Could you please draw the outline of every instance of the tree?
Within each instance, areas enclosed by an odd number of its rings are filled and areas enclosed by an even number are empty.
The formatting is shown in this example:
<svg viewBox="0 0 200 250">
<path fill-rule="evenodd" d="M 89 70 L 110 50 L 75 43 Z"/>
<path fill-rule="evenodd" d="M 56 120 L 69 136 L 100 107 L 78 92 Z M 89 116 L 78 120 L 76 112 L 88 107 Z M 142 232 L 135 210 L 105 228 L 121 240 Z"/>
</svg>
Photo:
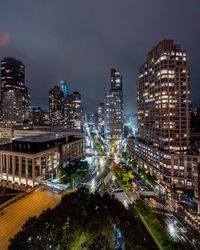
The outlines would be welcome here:
<svg viewBox="0 0 200 250">
<path fill-rule="evenodd" d="M 122 240 L 126 249 L 134 249 L 130 247 L 144 243 L 143 249 L 150 249 L 149 246 L 146 246 L 144 240 L 144 232 L 140 228 L 138 220 L 134 213 L 133 209 L 127 209 L 119 202 L 107 194 L 101 195 L 98 193 L 92 194 L 84 189 L 79 189 L 78 191 L 69 195 L 65 195 L 62 199 L 59 205 L 52 209 L 49 209 L 44 212 L 37 218 L 35 217 L 28 220 L 25 224 L 22 229 L 11 241 L 9 248 L 11 250 L 36 249 L 78 249 L 86 249 L 91 250 L 96 249 L 107 250 L 115 248 L 116 236 L 113 226 L 114 224 L 122 234 Z"/>
</svg>

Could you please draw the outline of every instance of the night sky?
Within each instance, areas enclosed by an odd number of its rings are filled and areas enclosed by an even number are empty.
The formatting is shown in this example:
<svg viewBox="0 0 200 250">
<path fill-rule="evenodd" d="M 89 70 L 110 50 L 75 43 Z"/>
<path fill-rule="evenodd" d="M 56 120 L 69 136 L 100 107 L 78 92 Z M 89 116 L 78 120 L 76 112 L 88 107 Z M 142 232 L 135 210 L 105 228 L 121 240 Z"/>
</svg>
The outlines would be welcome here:
<svg viewBox="0 0 200 250">
<path fill-rule="evenodd" d="M 103 101 L 105 93 L 110 87 L 109 79 L 111 67 L 116 67 L 122 72 L 124 80 L 124 96 L 125 108 L 127 112 L 135 112 L 136 104 L 136 83 L 139 65 L 144 62 L 147 52 L 162 39 L 172 39 L 181 44 L 187 50 L 191 72 L 191 94 L 193 105 L 200 105 L 200 0 L 84 0 L 0 0 L 0 59 L 6 56 L 11 56 L 23 61 L 26 67 L 26 82 L 31 96 L 32 106 L 39 106 L 48 107 L 48 89 L 63 79 L 70 83 L 70 91 L 78 90 L 82 95 L 84 107 L 87 112 L 94 112 L 98 102 Z"/>
</svg>

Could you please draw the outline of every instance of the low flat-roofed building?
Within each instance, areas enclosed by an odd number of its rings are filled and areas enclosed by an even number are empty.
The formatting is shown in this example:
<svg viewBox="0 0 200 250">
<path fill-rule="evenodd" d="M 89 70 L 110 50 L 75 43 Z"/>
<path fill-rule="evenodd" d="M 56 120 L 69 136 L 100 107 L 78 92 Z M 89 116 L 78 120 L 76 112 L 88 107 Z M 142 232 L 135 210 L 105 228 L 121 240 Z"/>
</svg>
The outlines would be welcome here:
<svg viewBox="0 0 200 250">
<path fill-rule="evenodd" d="M 10 144 L 0 148 L 0 184 L 9 186 L 10 187 L 22 185 L 27 187 L 29 186 L 33 187 L 39 184 L 41 179 L 47 178 L 51 178 L 57 174 L 58 167 L 63 163 L 67 161 L 84 158 L 85 154 L 85 139 L 80 137 L 78 138 L 74 136 L 66 136 L 65 134 L 49 133 L 47 134 L 27 137 L 16 139 Z"/>
<path fill-rule="evenodd" d="M 12 135 L 12 139 L 14 139 L 26 137 L 38 136 L 49 133 L 48 131 L 35 130 L 29 129 L 14 129 Z"/>
</svg>

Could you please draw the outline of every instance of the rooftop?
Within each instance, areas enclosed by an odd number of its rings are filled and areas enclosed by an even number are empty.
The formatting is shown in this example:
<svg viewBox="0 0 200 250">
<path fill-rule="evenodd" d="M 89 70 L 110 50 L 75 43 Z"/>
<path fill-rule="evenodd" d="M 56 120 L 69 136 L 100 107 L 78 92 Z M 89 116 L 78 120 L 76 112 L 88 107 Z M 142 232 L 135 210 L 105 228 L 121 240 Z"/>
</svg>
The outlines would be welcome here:
<svg viewBox="0 0 200 250">
<path fill-rule="evenodd" d="M 46 133 L 48 134 L 43 134 L 34 136 L 30 136 L 21 138 L 14 139 L 14 141 L 27 142 L 34 142 L 39 143 L 49 141 L 58 140 L 56 139 L 66 138 L 67 136 L 63 134 L 59 133 Z"/>
</svg>

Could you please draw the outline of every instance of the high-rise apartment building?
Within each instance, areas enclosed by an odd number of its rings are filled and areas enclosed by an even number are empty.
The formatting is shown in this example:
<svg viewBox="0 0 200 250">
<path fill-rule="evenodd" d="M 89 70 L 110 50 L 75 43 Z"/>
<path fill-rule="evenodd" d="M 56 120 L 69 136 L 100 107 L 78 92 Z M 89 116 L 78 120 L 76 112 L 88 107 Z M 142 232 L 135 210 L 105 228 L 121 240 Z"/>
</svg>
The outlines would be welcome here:
<svg viewBox="0 0 200 250">
<path fill-rule="evenodd" d="M 138 130 L 141 140 L 160 148 L 160 149 L 174 152 L 181 151 L 185 151 L 189 149 L 190 135 L 190 119 L 189 106 L 190 102 L 189 97 L 190 93 L 189 88 L 189 69 L 187 65 L 187 60 L 186 51 L 172 41 L 168 40 L 164 40 L 157 45 L 147 56 L 147 60 L 145 62 L 140 68 L 139 73 L 139 77 L 137 85 L 138 122 Z"/>
<path fill-rule="evenodd" d="M 2 120 L 5 125 L 17 125 L 22 123 L 28 116 L 28 112 L 30 115 L 30 97 L 28 94 L 28 90 L 25 84 L 25 67 L 23 63 L 11 57 L 6 57 L 1 62 L 1 112 Z"/>
<path fill-rule="evenodd" d="M 75 91 L 73 93 L 68 96 L 68 99 L 66 104 L 65 105 L 65 125 L 70 129 L 78 129 L 78 130 L 83 128 L 83 120 L 82 122 L 83 115 L 82 117 L 83 112 L 81 100 L 81 95 L 79 92 Z"/>
<path fill-rule="evenodd" d="M 7 126 L 22 125 L 23 121 L 23 94 L 13 89 L 12 89 L 5 91 L 2 96 L 2 121 L 3 125 Z"/>
<path fill-rule="evenodd" d="M 60 88 L 60 87 L 56 85 L 51 89 L 49 91 L 49 111 L 50 125 L 56 126 L 57 125 L 64 125 L 64 96 L 63 92 Z"/>
<path fill-rule="evenodd" d="M 107 94 L 106 92 L 105 101 L 104 120 L 105 124 L 104 135 L 105 139 L 110 140 L 114 139 L 119 140 L 123 139 L 123 92 L 122 77 L 121 73 L 117 70 L 115 69 L 111 69 L 111 88 L 110 90 Z"/>
<path fill-rule="evenodd" d="M 114 139 L 115 137 L 115 133 L 114 135 L 115 129 L 115 123 L 114 125 L 115 119 L 115 99 L 114 95 L 110 92 L 107 92 L 105 96 L 105 102 L 104 119 L 104 138 L 108 140 Z"/>
<path fill-rule="evenodd" d="M 194 169 L 198 168 L 199 160 L 198 156 L 193 154 L 190 150 L 190 114 L 189 110 L 190 102 L 189 97 L 190 93 L 189 88 L 189 69 L 187 63 L 187 55 L 185 50 L 178 44 L 171 40 L 163 40 L 149 52 L 145 61 L 139 70 L 139 78 L 137 84 L 137 100 L 138 122 L 138 136 L 129 138 L 128 148 L 130 157 L 137 160 L 139 167 L 143 168 L 151 174 L 157 176 L 157 185 L 163 191 L 172 192 L 176 189 L 182 190 L 194 188 Z"/>
</svg>

